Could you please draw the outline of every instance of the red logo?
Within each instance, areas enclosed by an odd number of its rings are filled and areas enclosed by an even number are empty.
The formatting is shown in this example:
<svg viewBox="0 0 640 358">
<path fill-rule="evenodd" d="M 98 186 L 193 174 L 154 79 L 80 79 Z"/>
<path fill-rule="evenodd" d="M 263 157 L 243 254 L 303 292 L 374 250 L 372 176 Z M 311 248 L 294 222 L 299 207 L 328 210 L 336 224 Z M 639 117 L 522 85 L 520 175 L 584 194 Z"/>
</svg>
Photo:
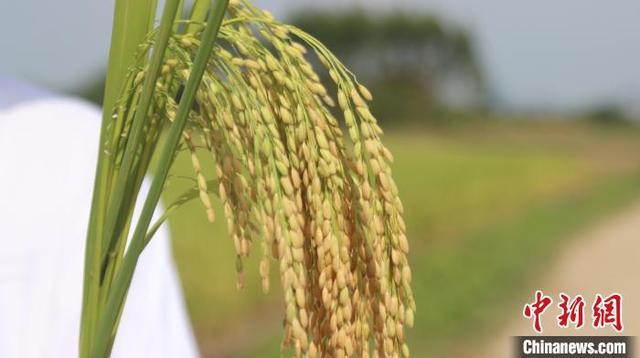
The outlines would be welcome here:
<svg viewBox="0 0 640 358">
<path fill-rule="evenodd" d="M 584 324 L 584 311 L 585 303 L 583 298 L 581 295 L 577 295 L 573 300 L 570 300 L 570 297 L 563 293 L 560 294 L 561 301 L 558 305 L 562 312 L 558 317 L 558 324 L 560 327 L 567 328 L 570 323 L 574 324 L 576 329 L 581 328 Z"/>
<path fill-rule="evenodd" d="M 533 319 L 534 321 L 533 325 L 534 329 L 537 333 L 542 333 L 541 317 L 540 317 L 552 302 L 552 299 L 549 297 L 544 295 L 542 291 L 536 291 L 536 297 L 534 302 L 529 304 L 525 305 L 523 313 L 524 317 L 528 319 Z"/>
<path fill-rule="evenodd" d="M 618 294 L 612 294 L 604 299 L 601 294 L 597 294 L 592 308 L 593 316 L 593 328 L 601 328 L 609 325 L 613 327 L 617 332 L 621 332 L 623 330 L 622 319 L 622 297 Z"/>
<path fill-rule="evenodd" d="M 622 295 L 615 293 L 605 297 L 600 294 L 596 294 L 592 308 L 592 325 L 595 329 L 610 326 L 618 332 L 623 332 L 622 313 Z M 572 326 L 576 329 L 583 327 L 585 323 L 585 310 L 586 302 L 582 295 L 577 295 L 573 298 L 563 293 L 559 294 L 560 300 L 557 306 L 560 310 L 560 314 L 557 317 L 557 323 L 560 328 L 568 328 Z M 546 296 L 542 291 L 536 290 L 534 302 L 528 303 L 524 306 L 523 315 L 526 319 L 533 320 L 533 328 L 535 332 L 542 334 L 543 330 L 541 316 L 551 305 L 553 300 L 550 296 Z"/>
</svg>

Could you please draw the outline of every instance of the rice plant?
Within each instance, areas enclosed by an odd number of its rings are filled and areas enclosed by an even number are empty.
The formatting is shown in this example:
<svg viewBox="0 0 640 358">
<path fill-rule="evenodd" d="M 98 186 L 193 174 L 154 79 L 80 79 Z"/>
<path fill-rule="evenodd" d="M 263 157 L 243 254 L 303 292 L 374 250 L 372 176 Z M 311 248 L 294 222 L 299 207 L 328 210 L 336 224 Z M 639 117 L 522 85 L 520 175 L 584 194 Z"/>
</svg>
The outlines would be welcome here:
<svg viewBox="0 0 640 358">
<path fill-rule="evenodd" d="M 242 286 L 243 260 L 256 250 L 262 255 L 259 272 L 264 290 L 268 291 L 271 267 L 278 272 L 284 292 L 284 348 L 291 348 L 295 356 L 409 356 L 403 329 L 413 325 L 415 306 L 410 285 L 412 275 L 406 258 L 409 250 L 402 206 L 391 172 L 392 153 L 381 143 L 382 131 L 368 107 L 373 96 L 333 54 L 310 34 L 276 20 L 272 15 L 253 6 L 248 0 L 198 0 L 184 17 L 182 0 L 166 0 L 158 28 L 154 28 L 155 0 L 117 0 L 106 90 L 104 116 L 93 203 L 87 241 L 80 347 L 80 357 L 109 357 L 128 288 L 140 254 L 163 221 L 188 200 L 201 200 L 204 214 L 211 221 L 217 220 L 211 199 L 219 199 L 235 250 L 238 282 Z M 188 151 L 192 157 L 194 188 L 169 206 L 160 220 L 152 224 L 152 215 L 167 181 L 172 162 L 179 151 Z M 152 158 L 158 163 L 141 215 L 134 224 L 133 209 Z M 200 168 L 202 157 L 214 164 L 215 176 L 207 179 Z M 330 83 L 325 87 L 313 64 L 327 72 Z"/>
</svg>

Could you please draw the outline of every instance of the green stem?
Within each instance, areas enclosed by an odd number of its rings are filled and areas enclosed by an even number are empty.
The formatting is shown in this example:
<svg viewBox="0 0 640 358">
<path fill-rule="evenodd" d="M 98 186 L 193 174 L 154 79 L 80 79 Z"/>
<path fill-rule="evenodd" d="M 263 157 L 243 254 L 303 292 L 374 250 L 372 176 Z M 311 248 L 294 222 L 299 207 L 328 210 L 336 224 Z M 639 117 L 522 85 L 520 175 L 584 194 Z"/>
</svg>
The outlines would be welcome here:
<svg viewBox="0 0 640 358">
<path fill-rule="evenodd" d="M 124 155 L 108 208 L 104 234 L 105 239 L 102 244 L 103 260 L 106 260 L 112 255 L 125 220 L 127 211 L 122 209 L 125 199 L 135 202 L 135 198 L 126 198 L 126 190 L 132 186 L 136 171 L 132 169 L 139 151 L 140 145 L 144 138 L 144 126 L 147 120 L 157 81 L 164 59 L 165 51 L 170 38 L 180 1 L 176 0 L 168 0 L 165 4 L 159 30 L 150 64 L 145 77 L 140 101 L 137 106 L 130 134 L 126 146 Z M 101 269 L 106 265 L 105 261 Z"/>
<path fill-rule="evenodd" d="M 194 33 L 203 26 L 199 24 L 199 23 L 204 21 L 207 15 L 210 5 L 210 0 L 196 0 L 192 7 L 189 17 L 190 23 L 186 25 L 185 33 Z"/>
<path fill-rule="evenodd" d="M 155 209 L 159 200 L 177 148 L 196 94 L 204 73 L 228 4 L 228 0 L 218 0 L 210 12 L 201 42 L 201 46 L 198 51 L 175 118 L 162 150 L 158 166 L 129 247 L 124 257 L 123 262 L 115 277 L 108 300 L 99 322 L 95 345 L 92 348 L 91 358 L 107 357 L 110 351 L 114 340 L 118 322 L 134 272 L 138 259 L 144 248 L 147 241 L 146 236 Z"/>
<path fill-rule="evenodd" d="M 106 79 L 102 126 L 101 127 L 99 148 L 90 216 L 86 240 L 82 311 L 79 344 L 79 353 L 81 357 L 87 357 L 97 320 L 98 302 L 100 284 L 99 280 L 101 260 L 101 247 L 104 218 L 108 193 L 109 172 L 112 168 L 113 161 L 105 152 L 109 132 L 107 128 L 111 120 L 112 111 L 124 83 L 127 70 L 133 62 L 133 54 L 150 29 L 155 13 L 155 0 L 143 0 L 137 1 L 117 0 L 114 12 L 114 17 L 112 39 L 109 57 L 109 68 Z"/>
</svg>

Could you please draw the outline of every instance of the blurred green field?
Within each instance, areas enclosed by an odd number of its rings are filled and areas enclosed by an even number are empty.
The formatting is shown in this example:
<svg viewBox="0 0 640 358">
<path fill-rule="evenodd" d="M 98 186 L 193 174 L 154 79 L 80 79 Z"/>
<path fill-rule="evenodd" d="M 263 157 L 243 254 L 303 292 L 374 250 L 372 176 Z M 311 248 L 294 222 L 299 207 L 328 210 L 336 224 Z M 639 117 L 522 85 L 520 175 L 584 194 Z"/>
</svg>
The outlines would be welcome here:
<svg viewBox="0 0 640 358">
<path fill-rule="evenodd" d="M 411 260 L 414 272 L 414 286 L 418 309 L 415 328 L 408 333 L 415 356 L 441 356 L 453 348 L 455 338 L 480 339 L 501 305 L 513 303 L 526 280 L 571 233 L 640 194 L 640 132 L 632 128 L 608 128 L 573 122 L 539 122 L 515 120 L 456 124 L 439 128 L 413 128 L 387 133 L 386 142 L 395 155 L 394 173 L 404 202 L 409 236 L 412 246 Z M 193 202 L 176 212 L 170 221 L 175 253 L 190 313 L 203 354 L 207 356 L 279 356 L 280 298 L 278 285 L 273 285 L 271 293 L 263 295 L 255 263 L 260 254 L 256 252 L 251 263 L 246 267 L 245 288 L 240 292 L 236 290 L 233 246 L 220 220 L 214 226 L 208 223 L 199 202 Z M 190 161 L 183 155 L 177 159 L 164 203 L 195 185 L 179 176 L 191 174 Z M 213 168 L 204 168 L 210 175 Z"/>
</svg>

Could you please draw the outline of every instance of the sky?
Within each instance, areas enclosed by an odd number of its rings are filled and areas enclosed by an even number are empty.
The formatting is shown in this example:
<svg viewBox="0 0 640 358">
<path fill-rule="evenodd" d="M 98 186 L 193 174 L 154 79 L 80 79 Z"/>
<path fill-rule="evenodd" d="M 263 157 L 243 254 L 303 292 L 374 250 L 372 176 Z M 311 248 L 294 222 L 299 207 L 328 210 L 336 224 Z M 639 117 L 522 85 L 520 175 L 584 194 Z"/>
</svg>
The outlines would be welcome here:
<svg viewBox="0 0 640 358">
<path fill-rule="evenodd" d="M 472 33 L 494 97 L 499 103 L 508 108 L 562 110 L 582 108 L 613 102 L 629 105 L 640 101 L 640 0 L 538 0 L 534 1 L 492 0 L 333 0 L 314 1 L 296 0 L 255 0 L 259 5 L 282 17 L 288 12 L 315 7 L 365 6 L 376 10 L 423 11 L 440 15 L 469 29 Z M 60 0 L 56 1 L 22 0 L 0 2 L 0 74 L 22 78 L 65 91 L 72 91 L 99 74 L 106 66 L 113 1 Z"/>
</svg>

